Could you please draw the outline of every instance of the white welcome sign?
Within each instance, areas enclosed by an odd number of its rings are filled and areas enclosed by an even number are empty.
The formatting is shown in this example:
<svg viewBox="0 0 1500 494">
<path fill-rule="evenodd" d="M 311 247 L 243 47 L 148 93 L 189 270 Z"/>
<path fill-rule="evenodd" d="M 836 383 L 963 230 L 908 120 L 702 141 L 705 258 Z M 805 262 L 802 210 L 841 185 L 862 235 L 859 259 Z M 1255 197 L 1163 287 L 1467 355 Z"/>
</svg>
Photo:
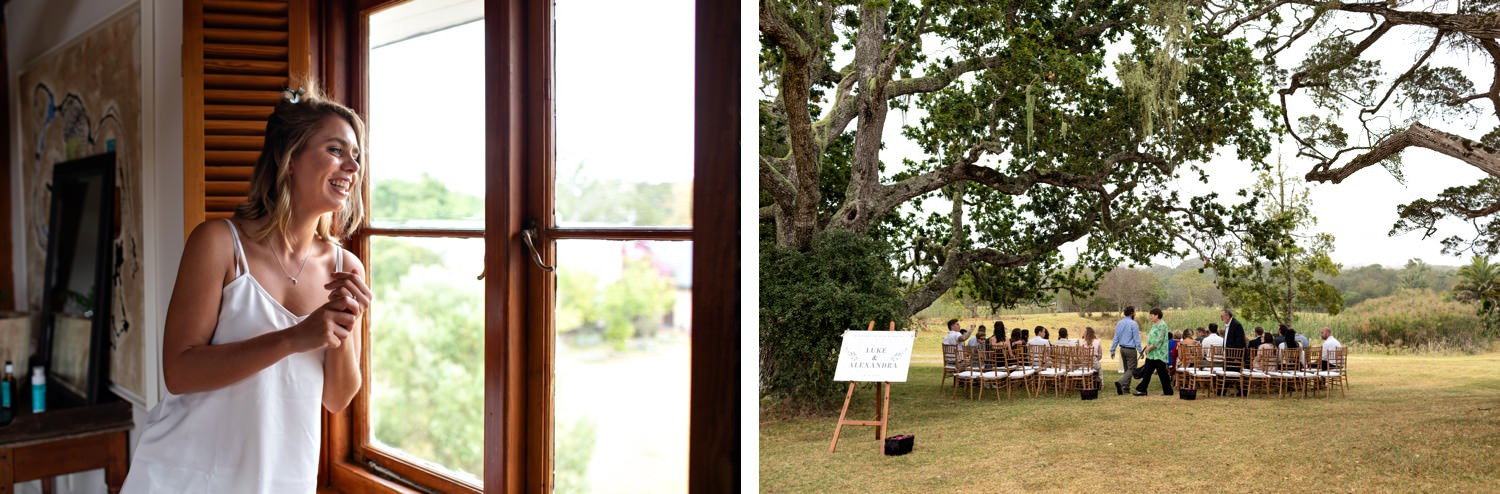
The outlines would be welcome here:
<svg viewBox="0 0 1500 494">
<path fill-rule="evenodd" d="M 845 331 L 834 378 L 835 381 L 880 382 L 906 382 L 915 335 L 915 331 Z"/>
</svg>

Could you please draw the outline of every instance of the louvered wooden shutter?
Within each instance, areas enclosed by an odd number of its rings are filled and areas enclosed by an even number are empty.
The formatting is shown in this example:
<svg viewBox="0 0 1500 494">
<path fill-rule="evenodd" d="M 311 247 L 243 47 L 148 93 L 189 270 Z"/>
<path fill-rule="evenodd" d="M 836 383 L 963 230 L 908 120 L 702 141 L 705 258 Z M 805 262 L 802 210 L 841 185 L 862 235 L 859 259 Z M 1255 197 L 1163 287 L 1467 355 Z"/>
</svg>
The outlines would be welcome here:
<svg viewBox="0 0 1500 494">
<path fill-rule="evenodd" d="M 310 72 L 308 0 L 272 1 L 235 1 L 189 0 L 184 3 L 183 59 L 185 130 L 184 197 L 185 228 L 189 231 L 206 219 L 231 217 L 235 207 L 245 199 L 253 166 L 263 142 L 264 123 L 290 80 L 300 80 Z"/>
</svg>

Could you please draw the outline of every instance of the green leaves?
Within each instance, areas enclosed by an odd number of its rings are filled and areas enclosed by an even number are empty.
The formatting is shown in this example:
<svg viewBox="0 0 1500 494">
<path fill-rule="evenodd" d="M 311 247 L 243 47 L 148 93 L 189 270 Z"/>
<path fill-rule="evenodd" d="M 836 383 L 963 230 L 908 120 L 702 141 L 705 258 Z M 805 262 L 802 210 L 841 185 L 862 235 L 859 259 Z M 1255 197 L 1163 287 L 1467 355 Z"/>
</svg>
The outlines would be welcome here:
<svg viewBox="0 0 1500 494">
<path fill-rule="evenodd" d="M 1313 309 L 1336 315 L 1344 306 L 1343 296 L 1327 280 L 1338 275 L 1340 266 L 1331 260 L 1333 236 L 1311 231 L 1317 219 L 1311 214 L 1308 191 L 1278 165 L 1276 172 L 1264 172 L 1255 185 L 1255 194 L 1268 200 L 1259 207 L 1260 216 L 1247 224 L 1237 243 L 1209 261 L 1219 280 L 1219 286 L 1231 306 L 1235 307 L 1249 320 L 1268 318 L 1290 325 L 1297 310 Z"/>
<path fill-rule="evenodd" d="M 1472 256 L 1470 264 L 1460 268 L 1457 273 L 1459 281 L 1450 292 L 1454 300 L 1474 304 L 1477 308 L 1476 313 L 1484 318 L 1487 336 L 1495 336 L 1495 329 L 1500 326 L 1500 267 L 1490 263 L 1486 257 Z"/>
<path fill-rule="evenodd" d="M 863 330 L 872 319 L 882 330 L 890 320 L 904 328 L 907 319 L 899 282 L 891 271 L 888 248 L 879 241 L 838 230 L 819 235 L 808 252 L 777 247 L 767 242 L 761 243 L 759 333 L 761 394 L 776 404 L 772 407 L 788 413 L 812 413 L 831 411 L 841 385 L 832 380 L 842 331 L 854 329 Z"/>
</svg>

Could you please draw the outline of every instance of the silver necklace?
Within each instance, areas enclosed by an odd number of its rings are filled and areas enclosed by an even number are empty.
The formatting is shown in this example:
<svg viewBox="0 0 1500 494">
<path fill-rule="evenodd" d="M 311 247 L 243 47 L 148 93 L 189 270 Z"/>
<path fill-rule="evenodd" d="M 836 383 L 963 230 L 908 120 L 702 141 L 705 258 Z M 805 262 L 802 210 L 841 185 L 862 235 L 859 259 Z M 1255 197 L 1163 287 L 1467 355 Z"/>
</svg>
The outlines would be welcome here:
<svg viewBox="0 0 1500 494">
<path fill-rule="evenodd" d="M 294 285 L 298 284 L 298 278 L 304 270 L 311 253 L 311 249 L 305 254 L 298 271 L 296 275 L 292 275 L 286 271 L 280 257 L 279 253 L 276 249 L 276 241 L 272 241 L 273 254 L 275 254 L 278 266 Z"/>
</svg>

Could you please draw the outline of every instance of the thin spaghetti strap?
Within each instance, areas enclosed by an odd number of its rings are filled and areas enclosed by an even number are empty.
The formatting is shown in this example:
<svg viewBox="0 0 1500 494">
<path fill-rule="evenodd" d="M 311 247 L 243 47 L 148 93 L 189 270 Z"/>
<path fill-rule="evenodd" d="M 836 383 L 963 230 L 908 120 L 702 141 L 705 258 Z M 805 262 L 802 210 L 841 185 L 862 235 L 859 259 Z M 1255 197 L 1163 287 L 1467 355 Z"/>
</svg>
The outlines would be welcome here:
<svg viewBox="0 0 1500 494">
<path fill-rule="evenodd" d="M 228 224 L 234 241 L 233 245 L 235 258 L 236 277 L 248 272 L 248 260 L 244 254 L 242 248 L 236 229 L 231 219 L 227 218 L 223 220 Z"/>
<path fill-rule="evenodd" d="M 335 251 L 335 272 L 343 272 L 342 264 L 343 265 L 342 261 L 344 257 L 344 249 L 337 244 L 333 244 Z"/>
</svg>

